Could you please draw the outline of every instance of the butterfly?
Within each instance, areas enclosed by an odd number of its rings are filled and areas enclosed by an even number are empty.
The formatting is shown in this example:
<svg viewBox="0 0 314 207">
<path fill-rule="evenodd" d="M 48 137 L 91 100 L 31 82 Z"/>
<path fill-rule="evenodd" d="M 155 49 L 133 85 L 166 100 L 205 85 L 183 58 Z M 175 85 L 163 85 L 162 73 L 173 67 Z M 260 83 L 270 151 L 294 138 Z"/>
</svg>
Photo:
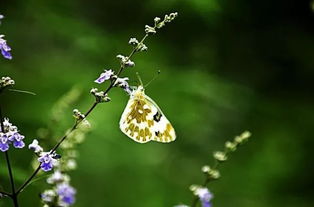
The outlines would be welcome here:
<svg viewBox="0 0 314 207">
<path fill-rule="evenodd" d="M 120 128 L 122 132 L 135 141 L 141 143 L 146 143 L 150 141 L 154 141 L 166 143 L 176 140 L 176 136 L 174 128 L 158 106 L 153 100 L 144 93 L 144 87 L 141 85 L 135 89 L 131 92 L 129 100 L 123 113 L 120 120 Z"/>
</svg>

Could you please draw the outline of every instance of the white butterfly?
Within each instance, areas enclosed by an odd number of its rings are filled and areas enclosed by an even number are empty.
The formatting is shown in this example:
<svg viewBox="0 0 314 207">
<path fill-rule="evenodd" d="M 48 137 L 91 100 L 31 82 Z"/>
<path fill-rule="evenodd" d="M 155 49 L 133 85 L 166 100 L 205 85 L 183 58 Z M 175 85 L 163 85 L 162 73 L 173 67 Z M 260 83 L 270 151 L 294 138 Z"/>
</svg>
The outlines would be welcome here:
<svg viewBox="0 0 314 207">
<path fill-rule="evenodd" d="M 145 95 L 143 86 L 139 86 L 139 87 L 131 92 L 130 98 L 120 120 L 120 128 L 122 132 L 135 141 L 141 143 L 145 143 L 150 141 L 154 141 L 166 143 L 170 142 L 175 140 L 176 136 L 175 131 L 171 124 L 162 112 L 156 103 L 149 97 Z"/>
</svg>

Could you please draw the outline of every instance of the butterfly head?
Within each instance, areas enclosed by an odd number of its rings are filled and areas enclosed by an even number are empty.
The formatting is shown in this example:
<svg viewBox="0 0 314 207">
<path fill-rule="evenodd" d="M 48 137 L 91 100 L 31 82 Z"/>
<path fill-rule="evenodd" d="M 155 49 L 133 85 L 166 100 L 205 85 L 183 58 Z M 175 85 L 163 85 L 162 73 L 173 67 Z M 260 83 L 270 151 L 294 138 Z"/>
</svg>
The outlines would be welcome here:
<svg viewBox="0 0 314 207">
<path fill-rule="evenodd" d="M 144 97 L 144 87 L 142 85 L 138 86 L 135 90 L 132 91 L 131 96 L 133 96 L 133 98 L 138 99 L 143 99 Z"/>
</svg>

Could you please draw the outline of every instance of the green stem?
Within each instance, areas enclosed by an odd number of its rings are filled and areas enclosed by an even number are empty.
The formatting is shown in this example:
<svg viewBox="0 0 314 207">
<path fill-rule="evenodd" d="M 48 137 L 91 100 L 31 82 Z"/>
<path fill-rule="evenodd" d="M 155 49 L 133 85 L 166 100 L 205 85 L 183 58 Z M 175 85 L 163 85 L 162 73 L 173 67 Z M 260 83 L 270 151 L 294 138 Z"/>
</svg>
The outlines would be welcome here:
<svg viewBox="0 0 314 207">
<path fill-rule="evenodd" d="M 7 165 L 9 175 L 10 179 L 12 194 L 11 192 L 11 197 L 15 207 L 16 207 L 20 206 L 18 205 L 17 194 L 16 195 L 15 190 L 14 179 L 12 169 L 10 163 L 10 161 L 8 151 L 5 152 L 5 157 Z"/>
</svg>

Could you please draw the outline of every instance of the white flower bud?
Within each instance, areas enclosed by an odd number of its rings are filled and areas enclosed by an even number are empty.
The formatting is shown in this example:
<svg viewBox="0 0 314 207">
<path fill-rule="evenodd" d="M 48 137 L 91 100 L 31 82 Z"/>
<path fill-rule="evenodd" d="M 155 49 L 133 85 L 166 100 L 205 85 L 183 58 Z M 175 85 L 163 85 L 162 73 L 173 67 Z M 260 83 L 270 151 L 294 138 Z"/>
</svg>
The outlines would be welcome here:
<svg viewBox="0 0 314 207">
<path fill-rule="evenodd" d="M 225 152 L 217 151 L 216 153 L 215 151 L 213 155 L 215 159 L 221 162 L 226 161 L 227 160 L 227 156 Z"/>
<path fill-rule="evenodd" d="M 207 165 L 206 165 L 202 167 L 202 172 L 207 173 L 210 171 L 210 167 Z"/>
<path fill-rule="evenodd" d="M 155 34 L 156 32 L 155 28 L 148 25 L 145 25 L 145 33 L 148 34 Z"/>
<path fill-rule="evenodd" d="M 130 45 L 137 46 L 139 42 L 136 38 L 130 38 L 129 42 L 128 42 Z"/>
</svg>

